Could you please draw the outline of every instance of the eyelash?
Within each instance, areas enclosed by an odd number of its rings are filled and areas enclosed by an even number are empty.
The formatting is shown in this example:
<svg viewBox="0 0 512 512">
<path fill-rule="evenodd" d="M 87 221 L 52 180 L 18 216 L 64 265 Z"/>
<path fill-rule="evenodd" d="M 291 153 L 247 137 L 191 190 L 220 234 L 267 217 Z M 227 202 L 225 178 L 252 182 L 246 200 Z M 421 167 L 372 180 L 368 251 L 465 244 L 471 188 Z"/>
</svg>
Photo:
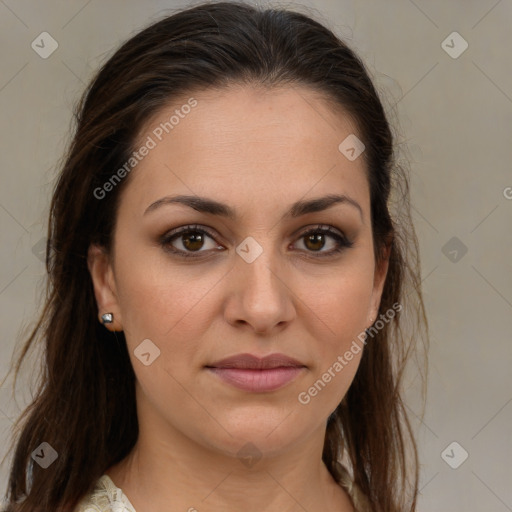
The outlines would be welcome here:
<svg viewBox="0 0 512 512">
<path fill-rule="evenodd" d="M 160 237 L 160 245 L 168 252 L 179 257 L 188 258 L 199 258 L 203 257 L 200 253 L 205 251 L 199 251 L 193 252 L 176 249 L 170 245 L 174 240 L 185 234 L 194 233 L 198 233 L 206 235 L 215 240 L 215 236 L 206 228 L 195 225 L 189 225 L 167 233 Z M 299 235 L 299 240 L 309 235 L 317 233 L 327 234 L 337 241 L 338 247 L 327 252 L 305 251 L 314 254 L 313 258 L 320 258 L 332 256 L 343 251 L 345 249 L 351 248 L 355 243 L 349 240 L 335 231 L 329 226 L 320 225 Z"/>
</svg>

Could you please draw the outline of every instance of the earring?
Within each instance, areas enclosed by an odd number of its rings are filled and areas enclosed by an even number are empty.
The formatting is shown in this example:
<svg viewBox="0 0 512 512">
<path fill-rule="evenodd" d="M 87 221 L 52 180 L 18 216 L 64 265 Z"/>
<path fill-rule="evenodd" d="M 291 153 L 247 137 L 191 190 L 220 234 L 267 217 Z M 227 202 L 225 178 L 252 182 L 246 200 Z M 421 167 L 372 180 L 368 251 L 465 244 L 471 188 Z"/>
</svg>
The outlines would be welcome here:
<svg viewBox="0 0 512 512">
<path fill-rule="evenodd" d="M 113 323 L 113 313 L 106 313 L 101 316 L 102 323 L 105 324 L 103 325 Z"/>
</svg>

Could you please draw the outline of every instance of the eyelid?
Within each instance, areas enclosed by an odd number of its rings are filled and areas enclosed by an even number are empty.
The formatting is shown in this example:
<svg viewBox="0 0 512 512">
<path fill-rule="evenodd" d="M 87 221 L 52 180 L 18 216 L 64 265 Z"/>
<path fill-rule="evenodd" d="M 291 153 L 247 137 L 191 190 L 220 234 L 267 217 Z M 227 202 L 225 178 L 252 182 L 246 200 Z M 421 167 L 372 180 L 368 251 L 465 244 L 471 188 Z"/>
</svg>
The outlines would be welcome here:
<svg viewBox="0 0 512 512">
<path fill-rule="evenodd" d="M 291 236 L 295 237 L 300 236 L 307 234 L 312 231 L 318 230 L 331 231 L 336 233 L 345 238 L 347 238 L 343 231 L 339 229 L 334 226 L 327 224 L 317 223 L 315 224 L 311 224 L 305 227 L 303 227 L 293 232 Z"/>
</svg>

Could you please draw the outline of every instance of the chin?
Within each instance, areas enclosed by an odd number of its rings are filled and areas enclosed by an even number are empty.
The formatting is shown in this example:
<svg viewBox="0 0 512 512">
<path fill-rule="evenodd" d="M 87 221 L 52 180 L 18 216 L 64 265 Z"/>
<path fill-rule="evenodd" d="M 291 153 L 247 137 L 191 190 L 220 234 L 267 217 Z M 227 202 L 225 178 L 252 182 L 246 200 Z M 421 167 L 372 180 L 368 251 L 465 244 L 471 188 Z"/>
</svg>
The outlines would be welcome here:
<svg viewBox="0 0 512 512">
<path fill-rule="evenodd" d="M 290 421 L 291 415 L 287 419 L 285 414 L 279 421 L 269 418 L 262 418 L 261 413 L 258 418 L 242 419 L 238 421 L 220 422 L 226 430 L 221 429 L 215 439 L 209 438 L 208 442 L 215 450 L 232 457 L 240 458 L 245 456 L 260 457 L 272 457 L 277 456 L 289 450 L 291 446 L 297 443 L 303 438 L 307 437 L 308 432 L 297 430 L 297 421 Z"/>
</svg>

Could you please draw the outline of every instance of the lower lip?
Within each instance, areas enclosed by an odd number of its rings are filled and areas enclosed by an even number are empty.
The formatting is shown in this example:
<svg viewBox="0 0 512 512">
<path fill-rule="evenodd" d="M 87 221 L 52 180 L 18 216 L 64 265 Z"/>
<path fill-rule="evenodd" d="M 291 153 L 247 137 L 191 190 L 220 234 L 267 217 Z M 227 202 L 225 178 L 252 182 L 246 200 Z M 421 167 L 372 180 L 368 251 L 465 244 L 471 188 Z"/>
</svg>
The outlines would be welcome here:
<svg viewBox="0 0 512 512">
<path fill-rule="evenodd" d="M 298 376 L 304 368 L 302 367 L 280 367 L 276 368 L 263 370 L 228 368 L 207 368 L 226 382 L 246 391 L 257 392 L 265 392 L 277 390 L 290 382 Z"/>
</svg>

